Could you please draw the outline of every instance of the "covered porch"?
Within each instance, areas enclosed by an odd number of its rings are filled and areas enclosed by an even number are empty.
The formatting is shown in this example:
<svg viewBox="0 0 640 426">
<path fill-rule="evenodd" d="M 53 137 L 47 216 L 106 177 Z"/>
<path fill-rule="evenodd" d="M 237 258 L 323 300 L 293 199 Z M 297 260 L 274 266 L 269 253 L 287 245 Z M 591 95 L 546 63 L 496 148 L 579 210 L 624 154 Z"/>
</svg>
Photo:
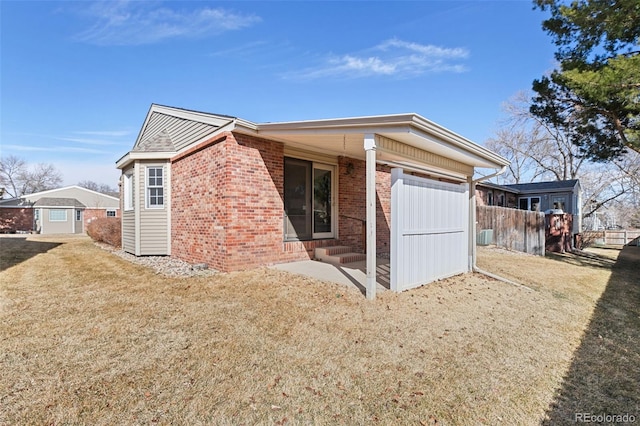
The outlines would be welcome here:
<svg viewBox="0 0 640 426">
<path fill-rule="evenodd" d="M 333 214 L 338 221 L 359 220 L 363 224 L 365 261 L 358 265 L 337 266 L 298 262 L 277 267 L 287 270 L 307 270 L 325 277 L 332 276 L 332 281 L 349 283 L 363 288 L 367 298 L 374 299 L 379 289 L 388 288 L 399 291 L 403 288 L 397 285 L 399 275 L 391 273 L 406 269 L 425 269 L 420 265 L 413 266 L 402 261 L 411 249 L 403 251 L 402 235 L 410 238 L 414 235 L 430 237 L 436 234 L 441 240 L 454 232 L 466 239 L 460 245 L 460 236 L 451 244 L 457 244 L 456 253 L 458 267 L 450 274 L 460 273 L 460 261 L 464 264 L 464 273 L 472 269 L 475 246 L 475 212 L 473 175 L 476 167 L 499 169 L 507 165 L 507 160 L 476 144 L 416 114 L 396 115 L 278 123 L 264 123 L 251 130 L 253 134 L 283 143 L 286 151 L 314 152 L 340 159 L 340 167 L 350 174 L 354 163 L 364 164 L 364 179 L 350 183 L 340 182 L 338 197 L 333 203 L 338 205 Z M 438 225 L 442 229 L 417 229 L 403 230 L 397 220 L 406 207 L 398 202 L 401 198 L 392 199 L 393 186 L 402 187 L 403 176 L 415 176 L 441 184 L 445 192 L 456 186 L 464 189 L 464 201 L 450 208 L 457 210 L 464 209 L 464 224 L 457 223 L 455 230 Z M 379 258 L 381 239 L 377 234 L 380 230 L 380 211 L 386 204 L 389 215 L 384 216 L 390 235 L 386 236 L 389 259 Z M 344 214 L 344 204 L 364 201 L 364 210 L 359 218 Z M 349 184 L 364 187 L 364 200 L 356 200 L 345 196 Z M 412 258 L 418 259 L 434 247 L 417 242 L 423 251 Z M 343 237 L 337 228 L 334 235 L 338 241 Z M 416 217 L 421 215 L 419 208 L 414 208 Z M 381 182 L 381 172 L 386 182 Z M 395 177 L 392 181 L 392 169 Z"/>
</svg>

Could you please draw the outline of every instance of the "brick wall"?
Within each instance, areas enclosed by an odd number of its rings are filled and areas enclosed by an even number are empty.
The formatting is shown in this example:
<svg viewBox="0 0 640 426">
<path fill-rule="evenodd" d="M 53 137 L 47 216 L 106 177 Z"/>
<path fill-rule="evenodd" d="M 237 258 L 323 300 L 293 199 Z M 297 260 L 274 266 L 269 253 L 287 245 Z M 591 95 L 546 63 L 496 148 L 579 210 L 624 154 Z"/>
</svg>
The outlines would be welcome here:
<svg viewBox="0 0 640 426">
<path fill-rule="evenodd" d="M 216 139 L 207 141 L 172 160 L 172 255 L 191 263 L 207 263 L 210 267 L 224 271 L 232 271 L 294 260 L 309 259 L 309 252 L 304 243 L 284 244 L 283 239 L 283 199 L 284 159 L 283 145 L 278 142 L 235 133 L 225 133 Z"/>
<path fill-rule="evenodd" d="M 0 208 L 0 233 L 14 233 L 18 231 L 30 232 L 33 228 L 34 213 L 32 208 Z"/>
<path fill-rule="evenodd" d="M 226 214 L 225 209 L 227 201 L 225 195 L 225 171 L 227 147 L 227 136 L 208 141 L 205 146 L 191 150 L 171 162 L 171 255 L 192 263 L 207 263 L 210 267 L 220 270 L 226 270 L 225 259 L 226 254 L 225 237 Z"/>
<path fill-rule="evenodd" d="M 85 208 L 83 212 L 83 230 L 86 231 L 89 224 L 92 220 L 99 218 L 103 218 L 107 217 L 106 209 L 102 208 Z M 120 209 L 114 209 L 116 213 L 116 217 L 121 217 L 121 213 Z"/>
<path fill-rule="evenodd" d="M 350 246 L 356 251 L 364 253 L 365 249 L 362 224 L 366 217 L 366 161 L 342 157 L 339 160 L 338 170 L 339 178 L 338 198 L 339 206 L 339 239 L 342 244 Z M 377 255 L 388 258 L 390 251 L 391 198 L 391 181 L 390 168 L 382 165 L 377 165 L 376 170 L 376 225 Z"/>
<path fill-rule="evenodd" d="M 281 143 L 242 134 L 229 132 L 203 143 L 172 159 L 172 248 L 171 255 L 192 263 L 207 263 L 210 267 L 223 271 L 241 270 L 271 264 L 311 258 L 314 247 L 335 244 L 333 240 L 301 242 L 283 242 L 284 148 Z M 364 161 L 341 158 L 338 165 L 339 243 L 352 246 L 356 251 L 365 252 L 362 237 L 362 222 L 366 217 L 366 182 Z M 377 255 L 388 256 L 390 248 L 390 211 L 391 207 L 390 168 L 377 165 Z"/>
</svg>

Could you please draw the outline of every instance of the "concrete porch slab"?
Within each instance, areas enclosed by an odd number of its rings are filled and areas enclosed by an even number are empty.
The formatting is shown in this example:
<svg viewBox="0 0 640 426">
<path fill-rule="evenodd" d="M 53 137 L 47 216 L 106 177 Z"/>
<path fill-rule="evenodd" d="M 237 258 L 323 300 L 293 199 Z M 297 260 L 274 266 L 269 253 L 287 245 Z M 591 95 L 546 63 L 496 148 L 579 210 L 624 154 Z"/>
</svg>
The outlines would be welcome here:
<svg viewBox="0 0 640 426">
<path fill-rule="evenodd" d="M 366 261 L 362 261 L 338 265 L 312 260 L 301 261 L 282 264 L 273 265 L 272 268 L 306 276 L 323 281 L 328 281 L 356 288 L 364 294 L 366 293 Z M 390 290 L 390 265 L 389 259 L 385 259 L 377 258 L 377 291 Z"/>
</svg>

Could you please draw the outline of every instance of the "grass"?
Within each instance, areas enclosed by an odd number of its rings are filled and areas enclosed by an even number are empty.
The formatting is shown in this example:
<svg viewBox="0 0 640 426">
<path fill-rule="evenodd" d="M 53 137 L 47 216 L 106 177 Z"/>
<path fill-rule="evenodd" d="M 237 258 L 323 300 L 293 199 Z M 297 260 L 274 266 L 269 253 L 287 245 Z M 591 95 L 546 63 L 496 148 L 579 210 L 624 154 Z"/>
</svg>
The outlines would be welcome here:
<svg viewBox="0 0 640 426">
<path fill-rule="evenodd" d="M 638 391 L 631 380 L 638 377 L 638 288 L 636 259 L 617 264 L 618 249 L 590 258 L 567 255 L 542 258 L 493 250 L 480 250 L 480 267 L 531 287 L 533 292 L 472 273 L 399 294 L 384 292 L 372 303 L 357 290 L 268 269 L 193 278 L 166 278 L 100 249 L 86 238 L 30 237 L 26 239 L 0 238 L 0 424 L 362 424 L 366 423 L 431 425 L 572 423 L 571 410 L 625 409 L 638 415 Z M 616 363 L 627 369 L 626 375 L 611 376 L 604 388 L 579 393 L 582 377 L 603 380 Z M 588 362 L 604 352 L 588 350 L 595 333 L 604 337 L 602 344 L 614 346 L 605 364 Z M 623 392 L 610 392 L 612 385 L 623 380 Z M 603 309 L 618 309 L 616 318 L 609 319 Z"/>
</svg>

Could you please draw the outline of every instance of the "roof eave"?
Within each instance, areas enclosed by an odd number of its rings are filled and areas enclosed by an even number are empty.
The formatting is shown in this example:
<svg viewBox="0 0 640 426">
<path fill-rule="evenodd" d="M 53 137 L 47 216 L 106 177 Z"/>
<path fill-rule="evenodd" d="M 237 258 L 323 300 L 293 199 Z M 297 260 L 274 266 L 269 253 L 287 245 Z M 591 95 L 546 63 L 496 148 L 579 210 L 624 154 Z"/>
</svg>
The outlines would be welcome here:
<svg viewBox="0 0 640 426">
<path fill-rule="evenodd" d="M 130 151 L 118 160 L 116 162 L 116 168 L 123 169 L 132 163 L 137 160 L 168 160 L 177 154 L 175 151 L 167 152 L 142 152 Z"/>
<path fill-rule="evenodd" d="M 271 123 L 258 123 L 256 131 L 265 135 L 281 133 L 298 134 L 316 134 L 326 132 L 361 133 L 394 133 L 419 132 L 432 136 L 473 157 L 477 157 L 490 164 L 492 168 L 499 168 L 511 164 L 508 160 L 473 142 L 415 113 L 401 114 L 317 120 Z"/>
</svg>

